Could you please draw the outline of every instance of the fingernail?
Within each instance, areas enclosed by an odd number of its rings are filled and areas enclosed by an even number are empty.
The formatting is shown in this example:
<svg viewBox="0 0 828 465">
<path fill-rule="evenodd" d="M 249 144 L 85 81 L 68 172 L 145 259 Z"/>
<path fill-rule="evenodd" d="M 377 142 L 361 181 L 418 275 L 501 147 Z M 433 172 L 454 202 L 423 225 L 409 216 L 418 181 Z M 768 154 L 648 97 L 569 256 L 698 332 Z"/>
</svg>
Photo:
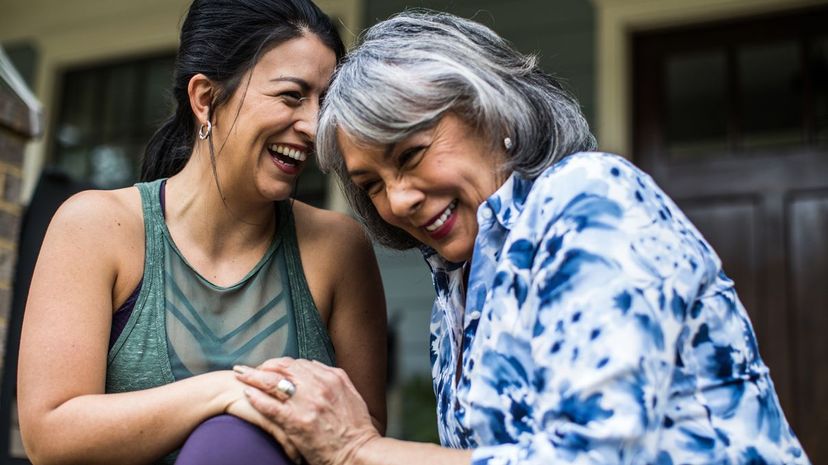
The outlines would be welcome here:
<svg viewBox="0 0 828 465">
<path fill-rule="evenodd" d="M 233 371 L 239 374 L 245 374 L 249 372 L 250 372 L 251 368 L 247 366 L 243 365 L 234 365 L 233 367 Z"/>
<path fill-rule="evenodd" d="M 254 390 L 248 387 L 243 389 L 243 392 L 246 397 L 252 397 L 254 394 Z"/>
</svg>

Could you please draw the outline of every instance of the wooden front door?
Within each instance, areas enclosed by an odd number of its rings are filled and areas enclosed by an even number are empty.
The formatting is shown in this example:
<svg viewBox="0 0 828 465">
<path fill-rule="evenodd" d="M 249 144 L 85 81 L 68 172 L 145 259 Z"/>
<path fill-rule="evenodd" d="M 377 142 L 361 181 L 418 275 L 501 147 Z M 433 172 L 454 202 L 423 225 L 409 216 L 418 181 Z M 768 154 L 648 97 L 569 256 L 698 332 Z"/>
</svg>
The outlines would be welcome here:
<svg viewBox="0 0 828 465">
<path fill-rule="evenodd" d="M 634 120 L 635 162 L 652 175 L 663 189 L 671 195 L 716 249 L 752 319 L 763 358 L 769 366 L 786 415 L 814 464 L 828 464 L 828 26 L 828 7 L 780 15 L 637 34 L 634 38 Z"/>
</svg>

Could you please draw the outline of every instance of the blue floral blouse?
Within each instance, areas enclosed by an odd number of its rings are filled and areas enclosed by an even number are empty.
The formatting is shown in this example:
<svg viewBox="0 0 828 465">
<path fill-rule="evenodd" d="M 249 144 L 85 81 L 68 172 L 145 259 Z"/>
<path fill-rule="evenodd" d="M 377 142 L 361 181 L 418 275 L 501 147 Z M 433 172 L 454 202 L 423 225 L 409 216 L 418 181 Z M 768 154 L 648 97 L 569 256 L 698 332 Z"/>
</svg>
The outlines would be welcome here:
<svg viewBox="0 0 828 465">
<path fill-rule="evenodd" d="M 783 415 L 766 366 L 760 357 L 751 324 L 716 254 L 671 200 L 646 175 L 620 157 L 599 153 L 580 153 L 565 158 L 533 181 L 514 175 L 478 208 L 479 235 L 476 239 L 467 291 L 463 285 L 464 264 L 448 263 L 430 249 L 423 249 L 437 292 L 431 323 L 430 347 L 441 440 L 444 446 L 474 449 L 473 465 L 634 464 L 805 464 L 810 463 Z M 457 379 L 458 356 L 463 374 Z"/>
</svg>

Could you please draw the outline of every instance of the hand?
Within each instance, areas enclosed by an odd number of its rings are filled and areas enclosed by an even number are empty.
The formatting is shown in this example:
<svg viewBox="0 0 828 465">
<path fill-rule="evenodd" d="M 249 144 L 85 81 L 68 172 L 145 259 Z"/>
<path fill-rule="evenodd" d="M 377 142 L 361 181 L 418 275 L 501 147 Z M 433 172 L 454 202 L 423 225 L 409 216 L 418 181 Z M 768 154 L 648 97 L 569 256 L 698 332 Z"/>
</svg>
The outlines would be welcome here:
<svg viewBox="0 0 828 465">
<path fill-rule="evenodd" d="M 228 391 L 230 394 L 229 402 L 226 406 L 224 412 L 233 415 L 259 427 L 272 436 L 279 442 L 288 457 L 294 462 L 298 464 L 302 462 L 301 455 L 293 443 L 279 426 L 274 423 L 253 407 L 245 396 L 244 391 L 247 386 L 234 377 L 229 380 L 230 384 Z"/>
<path fill-rule="evenodd" d="M 237 378 L 250 386 L 245 392 L 252 406 L 273 422 L 279 425 L 308 462 L 315 465 L 350 465 L 362 446 L 380 436 L 373 425 L 366 405 L 343 370 L 326 366 L 318 362 L 282 358 L 269 360 L 257 368 L 239 367 Z M 295 392 L 291 397 L 276 388 L 281 379 L 287 379 L 295 385 Z"/>
<path fill-rule="evenodd" d="M 241 398 L 231 403 L 226 409 L 226 413 L 233 415 L 259 427 L 268 433 L 281 445 L 289 459 L 295 463 L 302 464 L 302 457 L 297 448 L 284 432 L 281 427 L 274 423 L 253 407 L 246 398 Z"/>
</svg>

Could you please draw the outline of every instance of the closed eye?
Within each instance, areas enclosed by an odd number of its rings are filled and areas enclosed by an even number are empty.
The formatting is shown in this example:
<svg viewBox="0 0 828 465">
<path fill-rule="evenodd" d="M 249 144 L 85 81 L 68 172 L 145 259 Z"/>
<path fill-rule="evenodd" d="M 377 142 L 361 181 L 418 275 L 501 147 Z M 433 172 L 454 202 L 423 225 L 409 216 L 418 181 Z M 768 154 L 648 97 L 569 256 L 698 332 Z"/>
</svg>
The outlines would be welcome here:
<svg viewBox="0 0 828 465">
<path fill-rule="evenodd" d="M 295 91 L 290 91 L 286 92 L 283 92 L 278 95 L 287 105 L 292 106 L 299 106 L 308 97 L 304 97 L 301 92 Z"/>
<path fill-rule="evenodd" d="M 381 182 L 379 181 L 370 180 L 357 184 L 357 187 L 366 193 L 370 197 L 372 197 L 379 193 L 381 189 Z"/>
<path fill-rule="evenodd" d="M 422 146 L 414 146 L 403 151 L 397 159 L 397 163 L 400 168 L 410 169 L 416 167 L 419 162 L 421 158 L 421 154 L 429 147 L 422 144 Z"/>
</svg>

